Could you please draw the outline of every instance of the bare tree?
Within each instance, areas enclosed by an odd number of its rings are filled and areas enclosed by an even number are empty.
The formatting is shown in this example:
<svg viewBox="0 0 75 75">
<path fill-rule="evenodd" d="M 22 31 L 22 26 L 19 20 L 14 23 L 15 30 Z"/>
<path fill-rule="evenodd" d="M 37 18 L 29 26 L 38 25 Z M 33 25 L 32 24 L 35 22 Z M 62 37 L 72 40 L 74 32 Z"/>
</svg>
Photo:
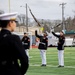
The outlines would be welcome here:
<svg viewBox="0 0 75 75">
<path fill-rule="evenodd" d="M 19 16 L 18 14 L 17 20 L 18 18 L 19 25 L 25 25 L 25 20 L 26 22 L 25 15 L 24 14 L 20 14 Z"/>
<path fill-rule="evenodd" d="M 3 14 L 5 12 L 2 10 L 0 10 L 0 14 Z"/>
</svg>

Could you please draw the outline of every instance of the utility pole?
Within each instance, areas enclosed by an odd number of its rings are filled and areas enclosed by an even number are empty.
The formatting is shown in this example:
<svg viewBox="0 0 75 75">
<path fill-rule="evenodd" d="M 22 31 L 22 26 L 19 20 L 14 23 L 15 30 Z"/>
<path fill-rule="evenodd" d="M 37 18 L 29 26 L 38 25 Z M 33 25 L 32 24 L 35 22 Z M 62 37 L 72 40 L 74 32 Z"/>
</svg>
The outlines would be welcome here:
<svg viewBox="0 0 75 75">
<path fill-rule="evenodd" d="M 64 19 L 65 19 L 64 16 L 64 5 L 66 5 L 66 3 L 59 4 L 62 6 L 62 22 L 63 30 L 65 30 Z"/>
<path fill-rule="evenodd" d="M 28 33 L 28 13 L 27 4 L 24 6 L 19 6 L 21 7 L 25 7 L 26 9 L 26 30 Z"/>
<path fill-rule="evenodd" d="M 26 5 L 26 27 L 28 33 L 28 15 L 27 4 Z"/>
</svg>

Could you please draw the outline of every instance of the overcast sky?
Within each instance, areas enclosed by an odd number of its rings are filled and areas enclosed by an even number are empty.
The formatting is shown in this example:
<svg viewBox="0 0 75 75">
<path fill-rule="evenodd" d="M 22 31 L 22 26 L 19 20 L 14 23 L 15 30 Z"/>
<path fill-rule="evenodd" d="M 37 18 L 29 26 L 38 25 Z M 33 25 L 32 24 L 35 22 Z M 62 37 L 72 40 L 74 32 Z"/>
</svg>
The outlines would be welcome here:
<svg viewBox="0 0 75 75">
<path fill-rule="evenodd" d="M 68 4 L 65 5 L 64 14 L 65 12 L 64 17 L 66 18 L 70 16 L 73 17 L 75 14 L 73 11 L 75 11 L 75 0 L 10 0 L 10 11 L 13 12 L 18 12 L 20 14 L 25 14 L 25 9 L 26 11 L 25 7 L 19 7 L 21 6 L 25 6 L 26 2 L 31 9 L 33 13 L 37 19 L 48 19 L 52 20 L 55 19 L 53 20 L 58 19 L 62 19 L 62 15 L 60 14 L 62 14 L 61 9 L 62 11 L 60 4 L 63 2 Z M 9 12 L 9 0 L 0 0 L 0 10 L 4 10 L 5 12 Z M 32 17 L 29 12 L 28 10 L 28 17 L 31 18 L 32 18 Z"/>
</svg>

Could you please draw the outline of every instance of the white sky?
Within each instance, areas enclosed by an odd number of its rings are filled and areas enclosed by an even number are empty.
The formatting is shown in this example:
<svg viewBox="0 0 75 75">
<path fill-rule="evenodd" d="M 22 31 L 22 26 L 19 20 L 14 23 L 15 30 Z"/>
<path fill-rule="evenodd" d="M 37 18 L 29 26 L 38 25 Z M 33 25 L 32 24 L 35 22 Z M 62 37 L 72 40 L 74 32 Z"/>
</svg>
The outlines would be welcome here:
<svg viewBox="0 0 75 75">
<path fill-rule="evenodd" d="M 61 6 L 58 5 L 62 3 L 62 2 L 67 3 L 65 6 L 65 10 L 64 14 L 65 12 L 64 17 L 66 18 L 70 16 L 73 17 L 75 14 L 73 11 L 75 11 L 75 0 L 10 0 L 10 11 L 13 12 L 18 12 L 20 14 L 25 14 L 26 13 L 25 9 L 26 11 L 25 7 L 19 7 L 22 6 L 20 5 L 25 6 L 26 2 L 31 9 L 36 18 L 41 19 L 51 19 L 49 20 L 57 19 L 61 19 L 62 17 L 61 12 L 62 14 L 61 9 L 62 11 Z M 5 12 L 9 12 L 9 0 L 0 0 L 0 10 L 4 10 Z M 29 14 L 31 13 L 28 13 L 28 17 L 31 18 L 33 17 Z"/>
</svg>

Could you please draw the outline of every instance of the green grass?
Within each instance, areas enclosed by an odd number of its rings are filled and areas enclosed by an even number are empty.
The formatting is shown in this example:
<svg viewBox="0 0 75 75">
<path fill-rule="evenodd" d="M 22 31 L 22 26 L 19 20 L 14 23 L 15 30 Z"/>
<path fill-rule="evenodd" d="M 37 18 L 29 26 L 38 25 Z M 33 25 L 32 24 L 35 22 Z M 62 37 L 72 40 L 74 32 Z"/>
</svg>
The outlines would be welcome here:
<svg viewBox="0 0 75 75">
<path fill-rule="evenodd" d="M 30 64 L 29 68 L 27 72 L 27 75 L 75 75 L 75 48 L 73 47 L 66 47 L 65 50 L 64 55 L 65 67 L 61 68 L 56 67 L 58 66 L 58 52 L 56 48 L 48 48 L 47 52 L 46 56 L 47 54 L 47 66 L 46 67 L 42 67 L 40 66 L 41 64 L 41 60 L 40 53 L 38 49 L 33 49 L 29 51 L 30 55 Z"/>
</svg>

